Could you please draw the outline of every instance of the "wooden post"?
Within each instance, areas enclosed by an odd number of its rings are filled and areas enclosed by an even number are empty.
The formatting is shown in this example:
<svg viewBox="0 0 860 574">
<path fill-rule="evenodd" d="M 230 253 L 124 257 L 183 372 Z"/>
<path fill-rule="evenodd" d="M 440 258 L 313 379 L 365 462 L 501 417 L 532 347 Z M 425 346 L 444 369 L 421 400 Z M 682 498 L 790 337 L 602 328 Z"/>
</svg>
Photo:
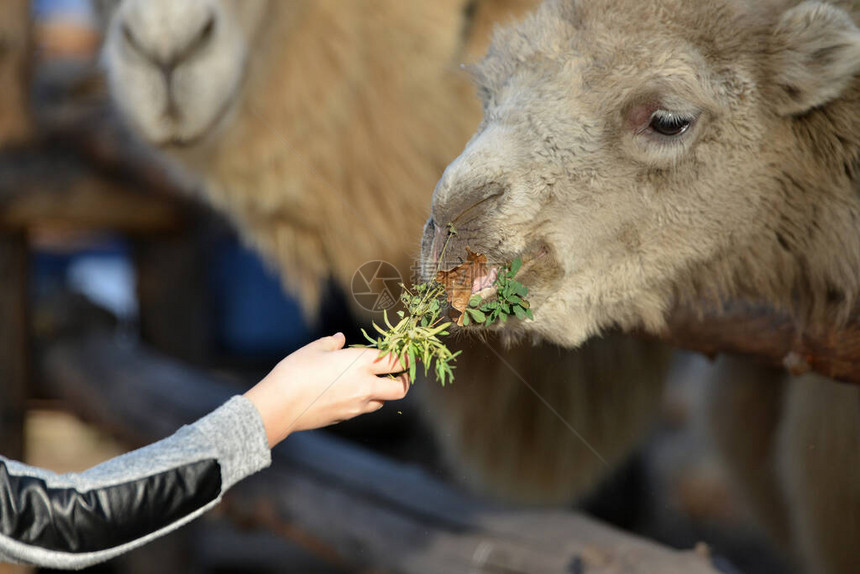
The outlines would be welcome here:
<svg viewBox="0 0 860 574">
<path fill-rule="evenodd" d="M 28 251 L 25 233 L 9 234 L 0 234 L 0 454 L 18 460 L 23 457 L 23 426 L 26 400 L 28 393 L 29 350 L 28 309 Z"/>
<path fill-rule="evenodd" d="M 0 454 L 18 459 L 23 456 L 23 425 L 28 382 L 28 329 L 27 316 L 28 294 L 28 252 L 26 234 L 21 231 L 8 234 L 0 233 Z M 0 14 L 0 115 L 0 148 L 23 142 L 32 134 L 28 100 L 29 67 L 31 53 L 30 0 L 9 0 L 4 2 Z"/>
<path fill-rule="evenodd" d="M 210 337 L 210 327 L 206 278 L 205 253 L 196 226 L 193 222 L 181 233 L 142 237 L 137 240 L 135 246 L 136 267 L 138 275 L 138 293 L 140 325 L 143 340 L 153 347 L 170 356 L 199 366 L 206 364 Z"/>
<path fill-rule="evenodd" d="M 30 33 L 29 0 L 4 0 L 0 14 L 0 87 L 0 147 L 27 139 L 31 134 L 31 125 L 28 101 L 28 89 L 31 37 Z"/>
</svg>

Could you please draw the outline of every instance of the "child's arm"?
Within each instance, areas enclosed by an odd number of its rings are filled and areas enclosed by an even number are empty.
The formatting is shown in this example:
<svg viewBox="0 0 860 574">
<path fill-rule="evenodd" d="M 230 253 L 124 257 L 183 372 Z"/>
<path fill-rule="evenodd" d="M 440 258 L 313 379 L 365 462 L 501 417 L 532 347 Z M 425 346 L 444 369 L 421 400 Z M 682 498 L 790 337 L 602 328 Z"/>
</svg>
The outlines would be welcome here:
<svg viewBox="0 0 860 574">
<path fill-rule="evenodd" d="M 376 378 L 376 374 L 401 370 L 394 362 L 377 360 L 377 351 L 356 349 L 337 350 L 343 346 L 343 335 L 320 339 L 289 356 L 243 397 L 236 396 L 212 413 L 159 442 L 108 461 L 83 473 L 60 475 L 0 457 L 0 559 L 57 568 L 81 568 L 114 557 L 180 527 L 218 503 L 225 491 L 239 480 L 271 464 L 269 448 L 293 431 L 319 427 L 380 408 L 383 401 L 404 397 L 409 383 L 404 379 Z"/>
</svg>

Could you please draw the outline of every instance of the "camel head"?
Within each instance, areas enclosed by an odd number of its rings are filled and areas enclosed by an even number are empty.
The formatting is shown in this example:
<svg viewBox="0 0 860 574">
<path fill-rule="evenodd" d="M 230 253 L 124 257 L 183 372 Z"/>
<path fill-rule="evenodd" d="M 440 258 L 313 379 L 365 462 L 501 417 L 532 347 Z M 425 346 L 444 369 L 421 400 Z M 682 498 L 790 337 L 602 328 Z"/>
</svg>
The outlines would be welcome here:
<svg viewBox="0 0 860 574">
<path fill-rule="evenodd" d="M 720 300 L 732 296 L 752 296 L 787 308 L 802 300 L 809 310 L 853 303 L 860 291 L 858 160 L 860 156 L 860 33 L 848 12 L 825 3 L 737 0 L 550 0 L 525 22 L 497 33 L 486 59 L 473 70 L 484 106 L 483 122 L 463 152 L 447 169 L 436 188 L 423 243 L 423 268 L 433 268 L 449 222 L 459 230 L 446 251 L 458 254 L 466 246 L 500 263 L 520 256 L 534 263 L 521 280 L 529 286 L 535 321 L 515 322 L 515 327 L 573 347 L 605 327 L 660 329 L 670 308 L 681 301 Z"/>
<path fill-rule="evenodd" d="M 201 142 L 216 131 L 234 109 L 241 90 L 246 59 L 266 6 L 265 0 L 125 0 L 112 4 L 113 13 L 108 21 L 104 54 L 111 90 L 123 114 L 149 142 L 159 146 L 187 146 Z"/>
</svg>

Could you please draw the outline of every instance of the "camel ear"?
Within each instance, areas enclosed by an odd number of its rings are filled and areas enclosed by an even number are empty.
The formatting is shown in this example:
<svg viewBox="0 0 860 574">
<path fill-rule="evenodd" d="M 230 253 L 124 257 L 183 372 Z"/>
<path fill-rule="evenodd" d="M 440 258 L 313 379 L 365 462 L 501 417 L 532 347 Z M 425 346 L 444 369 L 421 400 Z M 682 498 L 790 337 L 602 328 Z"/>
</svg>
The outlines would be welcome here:
<svg viewBox="0 0 860 574">
<path fill-rule="evenodd" d="M 773 71 L 775 86 L 774 102 L 780 115 L 797 115 L 826 104 L 840 96 L 860 73 L 860 29 L 854 24 L 850 15 L 841 9 L 821 2 L 807 1 L 789 10 L 781 17 L 772 34 L 770 67 Z"/>
</svg>

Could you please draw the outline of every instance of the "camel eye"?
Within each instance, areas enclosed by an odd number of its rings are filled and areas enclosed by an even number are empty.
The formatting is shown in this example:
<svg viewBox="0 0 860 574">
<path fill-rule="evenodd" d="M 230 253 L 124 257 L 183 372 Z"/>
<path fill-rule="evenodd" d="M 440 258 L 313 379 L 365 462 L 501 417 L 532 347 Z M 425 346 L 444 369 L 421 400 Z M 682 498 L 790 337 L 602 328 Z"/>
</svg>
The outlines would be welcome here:
<svg viewBox="0 0 860 574">
<path fill-rule="evenodd" d="M 696 118 L 661 110 L 657 110 L 651 116 L 648 126 L 652 131 L 660 135 L 668 137 L 676 137 L 681 135 L 687 131 L 693 123 Z"/>
</svg>

